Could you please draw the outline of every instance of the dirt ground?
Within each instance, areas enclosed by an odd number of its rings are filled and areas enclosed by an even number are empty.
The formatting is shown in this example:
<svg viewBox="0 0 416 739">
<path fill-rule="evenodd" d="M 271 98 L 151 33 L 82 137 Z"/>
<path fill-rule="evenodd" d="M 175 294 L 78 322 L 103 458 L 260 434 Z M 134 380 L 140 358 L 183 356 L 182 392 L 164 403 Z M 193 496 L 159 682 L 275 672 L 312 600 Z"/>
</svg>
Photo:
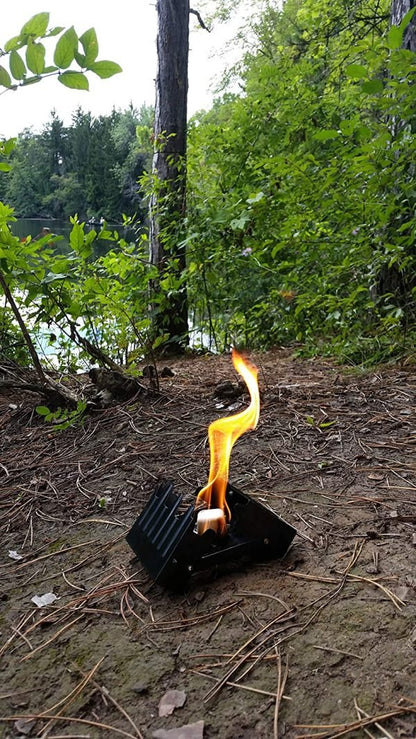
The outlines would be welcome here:
<svg viewBox="0 0 416 739">
<path fill-rule="evenodd" d="M 0 489 L 1 493 L 0 616 L 0 737 L 196 737 L 228 739 L 326 737 L 416 737 L 416 373 L 414 367 L 393 367 L 362 374 L 320 361 L 293 359 L 288 351 L 278 350 L 250 357 L 258 365 L 262 400 L 259 427 L 239 439 L 232 453 L 230 481 L 243 492 L 266 504 L 298 530 L 292 546 L 284 559 L 247 564 L 216 576 L 200 578 L 184 593 L 173 593 L 152 582 L 124 539 L 160 479 L 170 479 L 188 503 L 208 480 L 207 426 L 213 419 L 247 406 L 248 396 L 226 403 L 213 396 L 220 380 L 236 379 L 229 356 L 200 356 L 167 362 L 175 374 L 162 380 L 160 396 L 142 397 L 92 413 L 82 425 L 57 432 L 32 411 L 39 399 L 6 391 L 0 394 Z M 172 689 L 176 709 L 165 717 L 159 701 Z M 31 597 L 52 593 L 58 598 L 51 605 L 37 607 Z M 191 724 L 194 728 L 171 734 L 169 730 Z"/>
</svg>

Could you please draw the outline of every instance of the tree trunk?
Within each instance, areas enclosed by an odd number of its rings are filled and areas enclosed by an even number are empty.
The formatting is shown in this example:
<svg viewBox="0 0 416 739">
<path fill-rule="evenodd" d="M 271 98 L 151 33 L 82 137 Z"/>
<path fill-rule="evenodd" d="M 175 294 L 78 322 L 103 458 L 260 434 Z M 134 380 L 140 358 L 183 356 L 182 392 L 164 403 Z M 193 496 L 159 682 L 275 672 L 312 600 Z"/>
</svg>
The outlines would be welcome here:
<svg viewBox="0 0 416 739">
<path fill-rule="evenodd" d="M 170 347 L 176 351 L 188 344 L 188 312 L 186 286 L 183 281 L 183 271 L 185 267 L 185 248 L 179 245 L 183 237 L 183 225 L 185 213 L 187 107 L 189 26 L 189 0 L 157 0 L 158 26 L 157 48 L 158 54 L 158 70 L 156 84 L 153 172 L 155 180 L 150 206 L 150 261 L 157 268 L 159 277 L 152 287 L 152 309 L 155 334 L 168 334 Z M 162 293 L 160 287 L 161 279 L 169 278 L 169 288 Z"/>
<path fill-rule="evenodd" d="M 393 25 L 400 25 L 402 19 L 416 4 L 416 0 L 392 0 L 391 21 Z M 405 31 L 403 39 L 403 47 L 411 51 L 416 52 L 416 14 L 415 14 Z"/>
</svg>

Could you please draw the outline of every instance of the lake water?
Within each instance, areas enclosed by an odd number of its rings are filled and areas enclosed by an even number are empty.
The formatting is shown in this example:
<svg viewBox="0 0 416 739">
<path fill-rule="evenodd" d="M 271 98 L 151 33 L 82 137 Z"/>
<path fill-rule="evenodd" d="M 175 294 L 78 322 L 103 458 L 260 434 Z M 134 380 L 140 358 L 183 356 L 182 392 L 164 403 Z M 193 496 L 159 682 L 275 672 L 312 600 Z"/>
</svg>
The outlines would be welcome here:
<svg viewBox="0 0 416 739">
<path fill-rule="evenodd" d="M 64 237 L 56 245 L 56 250 L 60 253 L 69 251 L 69 237 L 72 226 L 68 220 L 64 220 L 41 218 L 28 219 L 22 218 L 11 224 L 12 233 L 22 239 L 29 235 L 34 238 L 40 234 L 43 228 L 49 228 L 51 233 Z M 49 338 L 52 330 L 45 324 L 38 327 L 37 336 L 35 342 L 41 356 L 55 366 L 59 366 L 59 359 L 63 356 L 57 345 L 50 345 Z M 190 346 L 201 346 L 215 350 L 207 334 L 196 326 L 190 316 Z M 133 240 L 138 239 L 131 228 L 126 234 L 122 224 L 105 224 L 109 230 L 117 230 L 124 238 Z M 95 251 L 95 256 L 102 255 L 112 243 L 100 241 Z M 56 326 L 52 331 L 58 338 L 64 336 Z M 74 354 L 78 356 L 78 351 L 74 345 Z M 101 225 L 97 224 L 94 228 L 98 231 Z M 82 327 L 80 333 L 84 333 Z"/>
<path fill-rule="evenodd" d="M 40 234 L 43 228 L 49 228 L 52 233 L 63 236 L 67 245 L 69 242 L 69 235 L 72 227 L 68 220 L 63 220 L 40 218 L 27 219 L 21 218 L 11 225 L 12 233 L 22 239 L 29 235 L 34 238 Z"/>
<path fill-rule="evenodd" d="M 48 228 L 51 233 L 63 237 L 57 244 L 57 252 L 64 252 L 68 250 L 69 246 L 69 238 L 72 228 L 72 224 L 67 220 L 40 218 L 19 218 L 16 222 L 11 224 L 12 233 L 20 239 L 22 239 L 29 235 L 34 238 L 40 235 L 43 228 Z M 133 241 L 138 238 L 133 229 L 129 228 L 127 229 L 121 224 L 111 223 L 107 223 L 106 228 L 111 231 L 117 231 L 124 239 Z M 89 227 L 94 228 L 98 233 L 101 227 L 99 223 L 90 226 L 86 225 L 86 232 Z M 100 244 L 99 254 L 103 253 L 102 247 L 104 242 L 102 240 Z M 106 242 L 109 244 L 113 242 Z"/>
</svg>

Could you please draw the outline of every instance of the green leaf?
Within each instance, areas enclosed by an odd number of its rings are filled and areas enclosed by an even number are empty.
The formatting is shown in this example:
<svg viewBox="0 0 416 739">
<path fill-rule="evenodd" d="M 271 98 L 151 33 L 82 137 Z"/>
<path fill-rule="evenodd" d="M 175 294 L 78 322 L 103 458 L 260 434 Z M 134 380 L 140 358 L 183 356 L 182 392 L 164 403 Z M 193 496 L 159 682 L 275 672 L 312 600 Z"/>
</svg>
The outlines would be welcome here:
<svg viewBox="0 0 416 739">
<path fill-rule="evenodd" d="M 31 76 L 33 77 L 25 78 L 22 83 L 25 86 L 33 84 L 40 82 L 42 78 L 39 76 Z"/>
<path fill-rule="evenodd" d="M 14 36 L 5 43 L 4 49 L 7 54 L 9 52 L 13 49 L 18 48 L 22 45 L 20 36 Z"/>
<path fill-rule="evenodd" d="M 35 408 L 36 413 L 37 413 L 42 416 L 46 416 L 49 415 L 50 411 L 50 409 L 49 408 L 45 406 L 40 405 Z"/>
<path fill-rule="evenodd" d="M 68 271 L 70 267 L 70 263 L 71 261 L 72 260 L 63 258 L 61 259 L 57 259 L 56 263 L 52 263 L 50 267 L 51 272 L 55 274 L 61 274 L 61 276 L 64 271 Z M 68 273 L 66 276 L 70 276 Z"/>
<path fill-rule="evenodd" d="M 262 200 L 265 196 L 264 192 L 261 191 L 257 193 L 250 196 L 246 201 L 249 204 L 253 204 L 258 202 Z"/>
<path fill-rule="evenodd" d="M 0 86 L 2 86 L 8 88 L 12 86 L 12 81 L 10 76 L 7 70 L 2 66 L 0 66 Z"/>
<path fill-rule="evenodd" d="M 21 80 L 25 77 L 26 73 L 26 67 L 21 57 L 17 51 L 13 49 L 10 54 L 9 64 L 11 73 L 15 80 Z"/>
<path fill-rule="evenodd" d="M 65 69 L 69 67 L 73 60 L 78 46 L 78 37 L 73 27 L 71 27 L 61 36 L 57 43 L 54 54 L 54 62 L 56 66 L 62 69 Z"/>
<path fill-rule="evenodd" d="M 45 47 L 40 43 L 29 43 L 27 47 L 26 54 L 26 59 L 27 65 L 31 72 L 38 75 L 43 73 L 45 66 Z"/>
<path fill-rule="evenodd" d="M 82 68 L 86 68 L 86 56 L 78 51 L 76 51 L 74 57 L 74 58 L 78 65 Z"/>
<path fill-rule="evenodd" d="M 362 91 L 366 93 L 375 94 L 382 93 L 384 89 L 383 81 L 377 79 L 368 80 L 363 82 L 361 86 Z"/>
<path fill-rule="evenodd" d="M 344 120 L 340 122 L 339 127 L 343 135 L 350 135 L 354 132 L 356 124 L 356 120 Z"/>
<path fill-rule="evenodd" d="M 346 67 L 346 74 L 349 78 L 354 79 L 362 79 L 367 77 L 367 72 L 366 68 L 362 65 L 358 64 L 351 64 Z"/>
<path fill-rule="evenodd" d="M 22 28 L 21 35 L 28 35 L 32 36 L 39 37 L 43 36 L 46 32 L 49 21 L 49 12 L 43 12 L 33 16 Z"/>
<path fill-rule="evenodd" d="M 85 90 L 89 90 L 89 83 L 87 78 L 84 74 L 80 72 L 70 71 L 66 71 L 58 76 L 60 82 L 67 87 L 74 89 Z"/>
<path fill-rule="evenodd" d="M 362 125 L 357 129 L 358 135 L 359 133 L 360 138 L 365 140 L 370 138 L 372 133 L 370 128 L 366 125 Z"/>
<path fill-rule="evenodd" d="M 70 275 L 63 273 L 57 274 L 49 273 L 41 280 L 42 284 L 48 284 L 56 281 L 61 280 L 67 279 Z"/>
<path fill-rule="evenodd" d="M 240 217 L 235 219 L 231 220 L 230 225 L 231 229 L 235 230 L 239 230 L 245 228 L 246 223 L 250 220 L 250 218 L 249 214 L 247 214 L 243 213 Z"/>
<path fill-rule="evenodd" d="M 80 37 L 80 41 L 82 45 L 84 51 L 85 57 L 85 62 L 84 66 L 88 66 L 87 67 L 95 61 L 97 57 L 99 48 L 96 33 L 94 28 L 90 28 Z"/>
<path fill-rule="evenodd" d="M 413 17 L 416 11 L 416 6 L 410 9 L 404 16 L 401 21 L 399 27 L 403 32 L 409 24 Z"/>
<path fill-rule="evenodd" d="M 164 334 L 156 337 L 152 344 L 152 349 L 156 349 L 164 343 L 170 339 L 169 334 Z"/>
<path fill-rule="evenodd" d="M 71 231 L 70 236 L 70 246 L 75 252 L 80 253 L 84 245 L 84 232 L 83 227 L 79 224 L 75 222 Z"/>
<path fill-rule="evenodd" d="M 387 37 L 387 47 L 393 50 L 401 47 L 403 42 L 403 31 L 400 27 L 392 26 L 389 30 Z"/>
<path fill-rule="evenodd" d="M 70 303 L 70 304 L 67 308 L 67 312 L 72 318 L 76 319 L 83 314 L 84 308 L 86 306 L 81 306 L 81 304 L 76 302 L 77 301 L 74 301 Z"/>
<path fill-rule="evenodd" d="M 64 27 L 58 26 L 49 30 L 48 35 L 48 37 L 55 36 L 61 33 L 64 29 Z"/>
<path fill-rule="evenodd" d="M 117 63 L 106 60 L 102 60 L 104 61 L 95 62 L 89 65 L 88 69 L 92 71 L 96 74 L 103 79 L 108 78 L 118 73 L 122 72 L 122 68 Z"/>
<path fill-rule="evenodd" d="M 10 154 L 13 150 L 15 148 L 17 139 L 15 138 L 11 138 L 7 140 L 2 142 L 2 152 L 4 156 L 9 156 Z"/>
<path fill-rule="evenodd" d="M 327 129 L 325 130 L 323 129 L 314 133 L 313 138 L 318 141 L 325 141 L 336 138 L 340 135 L 339 131 L 335 129 Z"/>
<path fill-rule="evenodd" d="M 334 421 L 329 421 L 320 423 L 319 426 L 320 429 L 324 429 L 329 428 L 335 424 L 336 422 L 336 420 L 332 420 Z"/>
</svg>

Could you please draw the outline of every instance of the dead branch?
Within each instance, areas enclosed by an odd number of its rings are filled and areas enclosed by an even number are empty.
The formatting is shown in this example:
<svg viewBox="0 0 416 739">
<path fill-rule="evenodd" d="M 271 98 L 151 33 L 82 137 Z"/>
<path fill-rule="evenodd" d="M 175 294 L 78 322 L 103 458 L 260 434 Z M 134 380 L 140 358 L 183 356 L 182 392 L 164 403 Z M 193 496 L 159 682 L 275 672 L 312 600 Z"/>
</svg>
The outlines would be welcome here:
<svg viewBox="0 0 416 739">
<path fill-rule="evenodd" d="M 26 392 L 36 393 L 42 396 L 50 409 L 55 410 L 60 407 L 76 408 L 79 398 L 69 389 L 56 382 L 51 378 L 44 374 L 45 379 L 45 383 L 29 383 L 6 380 L 0 380 L 0 390 L 5 389 L 9 389 L 20 390 Z"/>
<path fill-rule="evenodd" d="M 86 338 L 81 335 L 77 329 L 76 324 L 68 318 L 70 330 L 71 339 L 80 346 L 85 349 L 90 356 L 101 364 L 110 368 L 115 371 L 121 371 L 119 366 L 104 352 L 98 347 L 93 344 Z"/>
<path fill-rule="evenodd" d="M 35 348 L 27 328 L 9 287 L 2 273 L 0 271 L 0 285 L 9 304 L 13 312 L 23 336 L 32 359 L 36 370 L 39 377 L 42 381 L 46 380 L 45 375 Z"/>
<path fill-rule="evenodd" d="M 189 12 L 193 14 L 197 17 L 199 24 L 202 28 L 208 32 L 210 32 L 210 30 L 205 24 L 200 14 L 197 10 L 191 8 L 190 7 Z"/>
</svg>

